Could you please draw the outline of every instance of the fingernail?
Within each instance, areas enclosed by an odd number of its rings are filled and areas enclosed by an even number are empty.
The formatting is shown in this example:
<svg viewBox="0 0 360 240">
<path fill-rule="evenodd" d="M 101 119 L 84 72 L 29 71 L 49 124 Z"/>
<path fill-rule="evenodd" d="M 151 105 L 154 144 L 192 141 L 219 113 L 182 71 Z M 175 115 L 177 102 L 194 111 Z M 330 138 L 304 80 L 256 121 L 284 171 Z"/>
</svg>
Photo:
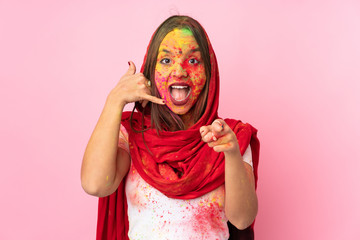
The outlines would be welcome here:
<svg viewBox="0 0 360 240">
<path fill-rule="evenodd" d="M 128 64 L 130 67 L 130 62 L 128 60 Z"/>
<path fill-rule="evenodd" d="M 215 120 L 215 122 L 219 124 L 221 127 L 223 131 L 224 127 L 222 123 L 218 120 Z"/>
<path fill-rule="evenodd" d="M 162 103 L 165 104 L 165 100 L 162 100 Z"/>
<path fill-rule="evenodd" d="M 214 135 L 212 132 L 213 138 L 212 137 L 213 141 L 216 141 L 217 139 Z"/>
</svg>

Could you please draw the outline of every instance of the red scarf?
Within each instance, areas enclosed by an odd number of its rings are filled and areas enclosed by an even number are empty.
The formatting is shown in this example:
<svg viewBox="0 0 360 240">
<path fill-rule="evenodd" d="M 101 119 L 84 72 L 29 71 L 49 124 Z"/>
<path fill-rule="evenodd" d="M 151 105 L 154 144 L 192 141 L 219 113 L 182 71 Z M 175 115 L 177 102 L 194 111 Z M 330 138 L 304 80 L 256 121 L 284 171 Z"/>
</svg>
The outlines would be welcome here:
<svg viewBox="0 0 360 240">
<path fill-rule="evenodd" d="M 130 112 L 124 112 L 122 116 L 122 122 L 129 134 L 129 146 L 133 165 L 144 180 L 168 197 L 182 199 L 190 199 L 199 197 L 211 191 L 225 183 L 225 163 L 224 154 L 216 152 L 201 140 L 199 128 L 205 125 L 209 125 L 218 117 L 217 113 L 219 98 L 219 78 L 217 62 L 215 54 L 208 38 L 211 64 L 211 76 L 206 110 L 197 123 L 187 130 L 171 132 L 167 131 L 161 131 L 159 137 L 154 128 L 144 132 L 145 144 L 141 133 L 135 133 L 130 126 Z M 126 197 L 124 189 L 126 176 L 117 189 L 111 196 L 99 198 L 97 234 L 97 240 L 104 239 L 110 239 L 127 240 L 128 226 Z M 229 119 L 224 120 L 236 134 L 242 156 L 249 144 L 251 145 L 252 157 L 255 179 L 255 185 L 257 182 L 257 171 L 259 156 L 259 142 L 256 136 L 257 130 L 249 124 L 244 124 L 240 121 Z M 133 128 L 139 131 L 142 127 L 141 113 L 134 112 L 132 123 Z M 150 117 L 145 116 L 144 128 L 150 127 Z M 146 56 L 141 71 L 143 72 Z M 150 154 L 146 146 L 151 150 Z"/>
</svg>

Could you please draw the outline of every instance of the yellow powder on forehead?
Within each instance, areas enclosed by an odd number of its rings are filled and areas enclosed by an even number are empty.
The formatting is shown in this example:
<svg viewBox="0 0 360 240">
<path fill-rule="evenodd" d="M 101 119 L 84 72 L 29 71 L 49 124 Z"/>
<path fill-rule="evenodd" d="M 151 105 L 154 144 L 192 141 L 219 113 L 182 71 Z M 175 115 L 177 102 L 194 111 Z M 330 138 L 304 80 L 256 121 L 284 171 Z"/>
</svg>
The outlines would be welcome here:
<svg viewBox="0 0 360 240">
<path fill-rule="evenodd" d="M 176 28 L 170 32 L 166 35 L 164 39 L 171 36 L 174 37 L 185 38 L 189 37 L 193 37 L 193 34 L 189 29 L 185 28 L 180 29 Z"/>
<path fill-rule="evenodd" d="M 197 43 L 194 37 L 192 32 L 188 29 L 187 28 L 183 28 L 179 29 L 180 28 L 175 28 L 175 29 L 168 33 L 164 38 L 160 45 L 159 49 L 167 48 L 171 46 L 175 47 L 179 47 L 181 48 L 189 44 L 193 45 L 197 45 Z"/>
<path fill-rule="evenodd" d="M 176 28 L 172 31 L 176 31 L 183 36 L 193 36 L 193 34 L 188 28 L 184 28 L 178 29 L 180 28 Z"/>
</svg>

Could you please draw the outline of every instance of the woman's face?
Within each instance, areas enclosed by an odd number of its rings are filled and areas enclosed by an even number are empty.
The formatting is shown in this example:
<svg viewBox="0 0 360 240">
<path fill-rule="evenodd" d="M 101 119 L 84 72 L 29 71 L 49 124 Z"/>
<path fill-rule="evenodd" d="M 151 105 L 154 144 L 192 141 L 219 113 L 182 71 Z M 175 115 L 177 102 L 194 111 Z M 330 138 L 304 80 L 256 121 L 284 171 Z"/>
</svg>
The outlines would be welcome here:
<svg viewBox="0 0 360 240">
<path fill-rule="evenodd" d="M 174 29 L 165 36 L 159 47 L 159 52 L 157 57 L 157 61 L 155 69 L 155 80 L 156 86 L 161 96 L 165 101 L 166 105 L 176 114 L 182 115 L 188 112 L 196 102 L 206 82 L 206 77 L 205 68 L 201 56 L 198 43 L 196 41 L 191 31 L 187 29 Z"/>
</svg>

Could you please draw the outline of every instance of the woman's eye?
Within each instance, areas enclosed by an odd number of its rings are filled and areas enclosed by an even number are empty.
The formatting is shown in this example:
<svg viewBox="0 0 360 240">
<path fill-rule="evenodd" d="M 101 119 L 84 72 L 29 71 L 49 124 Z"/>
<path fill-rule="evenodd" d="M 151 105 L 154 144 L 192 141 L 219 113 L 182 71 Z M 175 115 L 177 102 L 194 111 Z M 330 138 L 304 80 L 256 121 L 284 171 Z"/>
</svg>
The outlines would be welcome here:
<svg viewBox="0 0 360 240">
<path fill-rule="evenodd" d="M 160 63 L 164 64 L 168 64 L 172 61 L 168 58 L 165 58 L 161 60 Z"/>
<path fill-rule="evenodd" d="M 191 64 L 198 64 L 199 62 L 197 59 L 193 58 L 194 59 L 190 59 L 189 62 Z"/>
</svg>

